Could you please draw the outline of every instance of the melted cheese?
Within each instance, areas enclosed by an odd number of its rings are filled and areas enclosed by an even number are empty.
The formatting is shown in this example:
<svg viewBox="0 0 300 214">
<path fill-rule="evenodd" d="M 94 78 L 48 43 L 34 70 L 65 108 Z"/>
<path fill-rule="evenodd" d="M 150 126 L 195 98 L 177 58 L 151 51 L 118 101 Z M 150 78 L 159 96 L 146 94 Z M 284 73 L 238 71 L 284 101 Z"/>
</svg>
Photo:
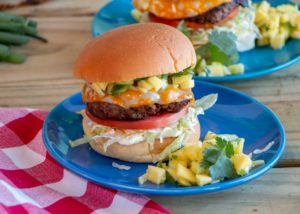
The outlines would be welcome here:
<svg viewBox="0 0 300 214">
<path fill-rule="evenodd" d="M 122 98 L 119 96 L 110 96 L 110 98 L 111 98 L 113 103 L 121 106 L 124 106 L 124 102 Z"/>
<path fill-rule="evenodd" d="M 168 103 L 173 100 L 177 100 L 173 98 L 179 97 L 179 89 L 173 86 L 168 86 L 165 90 L 160 93 L 160 98 L 163 104 L 164 103 Z"/>
<path fill-rule="evenodd" d="M 172 85 L 168 86 L 165 90 L 157 92 L 153 91 L 149 91 L 148 93 L 144 93 L 136 89 L 130 89 L 125 92 L 121 94 L 116 96 L 106 95 L 102 96 L 100 95 L 87 85 L 83 87 L 82 95 L 84 103 L 91 102 L 95 102 L 100 101 L 112 103 L 126 108 L 133 107 L 137 107 L 146 105 L 150 105 L 155 103 L 164 104 L 168 104 L 172 102 L 175 102 L 187 99 L 193 99 L 193 95 L 191 90 L 181 90 L 176 87 Z"/>
<path fill-rule="evenodd" d="M 133 3 L 136 8 L 144 12 L 150 12 L 154 14 L 159 17 L 167 19 L 180 19 L 199 15 L 208 11 L 222 4 L 227 2 L 231 2 L 233 0 L 133 0 Z"/>
</svg>

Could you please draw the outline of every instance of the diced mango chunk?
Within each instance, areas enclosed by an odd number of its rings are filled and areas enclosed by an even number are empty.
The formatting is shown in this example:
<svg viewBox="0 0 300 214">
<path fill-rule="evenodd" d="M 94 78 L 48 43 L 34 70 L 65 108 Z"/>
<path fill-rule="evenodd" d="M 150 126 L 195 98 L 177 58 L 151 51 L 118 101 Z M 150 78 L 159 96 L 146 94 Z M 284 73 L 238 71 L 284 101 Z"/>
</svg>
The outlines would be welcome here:
<svg viewBox="0 0 300 214">
<path fill-rule="evenodd" d="M 296 39 L 300 39 L 300 29 L 298 30 L 292 30 L 291 35 L 291 37 Z"/>
<path fill-rule="evenodd" d="M 184 153 L 183 149 L 180 149 L 178 150 L 172 154 L 172 157 L 174 157 L 174 159 L 181 160 L 187 160 L 186 155 Z"/>
<path fill-rule="evenodd" d="M 285 44 L 285 35 L 283 34 L 279 34 L 275 35 L 275 36 L 271 38 L 270 43 L 272 48 L 277 49 L 281 49 Z"/>
<path fill-rule="evenodd" d="M 194 82 L 195 81 L 191 79 L 191 80 L 181 83 L 180 84 L 180 88 L 184 90 L 187 90 L 193 88 L 195 84 Z"/>
<path fill-rule="evenodd" d="M 259 5 L 257 9 L 259 11 L 268 12 L 268 10 L 269 10 L 271 6 L 270 5 L 267 1 L 262 1 Z"/>
<path fill-rule="evenodd" d="M 225 71 L 224 67 L 226 66 L 220 65 L 209 65 L 210 66 L 207 66 L 208 71 L 209 69 L 209 76 L 223 76 L 225 75 Z"/>
<path fill-rule="evenodd" d="M 192 171 L 181 164 L 178 164 L 177 167 L 177 171 L 178 181 L 180 177 L 181 178 L 182 178 L 192 183 L 195 183 L 196 179 L 195 181 L 195 176 Z"/>
<path fill-rule="evenodd" d="M 184 167 L 188 167 L 188 160 L 183 160 L 173 159 L 169 161 L 169 167 L 174 169 L 177 168 L 177 165 L 180 164 L 184 166 Z"/>
<path fill-rule="evenodd" d="M 231 74 L 240 74 L 244 73 L 245 70 L 244 65 L 245 64 L 240 63 L 238 64 L 229 65 L 228 68 Z"/>
<path fill-rule="evenodd" d="M 177 174 L 176 169 L 170 168 L 165 169 L 167 170 L 167 171 L 171 176 L 174 180 L 178 180 L 178 178 Z"/>
<path fill-rule="evenodd" d="M 203 156 L 201 147 L 198 145 L 188 145 L 183 148 L 183 152 L 184 152 L 186 158 L 191 161 L 198 161 L 202 160 Z"/>
<path fill-rule="evenodd" d="M 235 149 L 235 152 L 233 153 L 238 154 L 242 154 L 243 153 L 244 145 L 244 140 L 245 139 L 241 138 Z"/>
<path fill-rule="evenodd" d="M 250 157 L 248 155 L 242 154 L 237 154 L 232 157 L 232 161 L 235 169 L 238 175 L 247 175 L 250 170 L 252 165 L 252 161 Z"/>
<path fill-rule="evenodd" d="M 198 174 L 199 173 L 200 163 L 201 162 L 196 161 L 192 161 L 190 165 L 190 169 L 194 174 Z"/>
<path fill-rule="evenodd" d="M 181 177 L 179 177 L 178 180 L 177 180 L 180 185 L 185 186 L 191 186 L 192 184 L 187 180 Z"/>
<path fill-rule="evenodd" d="M 267 1 L 263 1 L 255 6 L 256 10 L 255 24 L 258 26 L 261 34 L 261 36 L 257 41 L 257 46 L 262 46 L 270 44 L 273 49 L 280 49 L 284 46 L 287 39 L 291 38 L 300 39 L 300 33 L 299 35 L 300 27 L 300 12 L 297 6 L 289 3 L 280 5 L 276 7 L 271 7 Z"/>
<path fill-rule="evenodd" d="M 209 184 L 213 181 L 211 177 L 207 175 L 202 174 L 198 174 L 197 176 L 196 174 L 196 182 L 198 186 L 201 186 Z"/>
<path fill-rule="evenodd" d="M 258 26 L 261 26 L 267 23 L 269 19 L 269 17 L 268 13 L 260 10 L 257 10 L 255 18 L 255 21 Z"/>
<path fill-rule="evenodd" d="M 159 184 L 164 183 L 166 179 L 166 170 L 162 168 L 157 167 L 150 165 L 149 165 L 146 173 L 147 175 L 147 180 L 151 181 L 152 183 Z"/>
<path fill-rule="evenodd" d="M 192 75 L 184 75 L 180 76 L 176 76 L 172 77 L 172 83 L 175 84 L 180 84 L 186 82 L 187 82 L 192 79 Z"/>
<path fill-rule="evenodd" d="M 147 92 L 154 87 L 147 81 L 145 80 L 141 80 L 139 81 L 138 81 L 137 85 L 138 89 L 145 93 L 146 92 Z"/>
<path fill-rule="evenodd" d="M 163 84 L 162 80 L 159 78 L 155 76 L 151 77 L 146 80 L 151 84 L 155 91 L 157 91 L 162 88 Z"/>
</svg>

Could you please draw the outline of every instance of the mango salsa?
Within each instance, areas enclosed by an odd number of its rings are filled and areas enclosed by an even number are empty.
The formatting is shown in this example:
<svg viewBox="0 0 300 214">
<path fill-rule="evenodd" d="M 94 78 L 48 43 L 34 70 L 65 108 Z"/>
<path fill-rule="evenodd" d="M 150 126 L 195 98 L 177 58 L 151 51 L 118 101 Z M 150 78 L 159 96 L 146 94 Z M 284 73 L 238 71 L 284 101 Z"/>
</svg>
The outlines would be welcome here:
<svg viewBox="0 0 300 214">
<path fill-rule="evenodd" d="M 265 163 L 261 160 L 252 161 L 251 156 L 244 153 L 244 145 L 245 139 L 239 137 L 235 135 L 223 134 L 218 135 L 212 132 L 208 132 L 203 141 L 193 144 L 189 144 L 174 152 L 169 155 L 169 160 L 165 162 L 160 162 L 155 166 L 149 165 L 146 173 L 139 178 L 139 183 L 142 184 L 147 180 L 153 183 L 158 184 L 169 182 L 176 183 L 182 186 L 190 186 L 195 185 L 202 186 L 210 184 L 221 180 L 235 178 L 233 177 L 243 176 L 249 173 L 251 169 Z"/>
</svg>

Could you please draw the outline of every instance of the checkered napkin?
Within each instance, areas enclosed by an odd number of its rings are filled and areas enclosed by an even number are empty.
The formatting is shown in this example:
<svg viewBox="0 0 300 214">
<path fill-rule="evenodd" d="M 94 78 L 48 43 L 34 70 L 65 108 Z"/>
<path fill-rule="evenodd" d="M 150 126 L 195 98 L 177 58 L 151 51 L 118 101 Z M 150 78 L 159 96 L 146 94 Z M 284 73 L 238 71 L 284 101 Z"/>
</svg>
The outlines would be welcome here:
<svg viewBox="0 0 300 214">
<path fill-rule="evenodd" d="M 0 108 L 0 214 L 11 213 L 97 213 L 153 213 L 157 214 L 170 212 L 153 201 L 144 196 L 120 192 L 96 185 L 83 179 L 63 168 L 49 156 L 42 142 L 42 129 L 43 121 L 47 113 L 43 111 L 20 108 Z"/>
</svg>

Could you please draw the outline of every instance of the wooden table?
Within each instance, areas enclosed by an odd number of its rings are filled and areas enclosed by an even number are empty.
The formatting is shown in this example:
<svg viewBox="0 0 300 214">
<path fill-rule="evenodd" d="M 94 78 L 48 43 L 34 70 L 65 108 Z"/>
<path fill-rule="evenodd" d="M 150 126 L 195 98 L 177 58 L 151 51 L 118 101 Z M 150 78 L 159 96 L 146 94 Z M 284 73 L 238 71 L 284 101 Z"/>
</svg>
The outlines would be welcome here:
<svg viewBox="0 0 300 214">
<path fill-rule="evenodd" d="M 166 197 L 150 196 L 151 198 L 164 205 L 175 213 L 287 213 L 300 213 L 300 72 L 300 62 L 282 71 L 257 79 L 232 83 L 226 83 L 225 85 L 249 94 L 267 105 L 278 115 L 285 128 L 287 136 L 287 145 L 283 156 L 275 168 L 262 177 L 245 185 L 221 192 L 204 195 L 173 197 Z M 107 0 L 91 0 L 87 1 L 79 0 L 51 0 L 43 5 L 23 7 L 11 11 L 18 14 L 31 16 L 39 22 L 41 33 L 49 39 L 49 44 L 44 44 L 34 41 L 21 50 L 29 55 L 27 62 L 21 65 L 0 64 L 0 107 L 9 107 L 24 106 L 49 110 L 66 97 L 80 90 L 82 81 L 75 80 L 72 76 L 73 65 L 79 52 L 91 37 L 90 28 L 92 16 Z"/>
</svg>

